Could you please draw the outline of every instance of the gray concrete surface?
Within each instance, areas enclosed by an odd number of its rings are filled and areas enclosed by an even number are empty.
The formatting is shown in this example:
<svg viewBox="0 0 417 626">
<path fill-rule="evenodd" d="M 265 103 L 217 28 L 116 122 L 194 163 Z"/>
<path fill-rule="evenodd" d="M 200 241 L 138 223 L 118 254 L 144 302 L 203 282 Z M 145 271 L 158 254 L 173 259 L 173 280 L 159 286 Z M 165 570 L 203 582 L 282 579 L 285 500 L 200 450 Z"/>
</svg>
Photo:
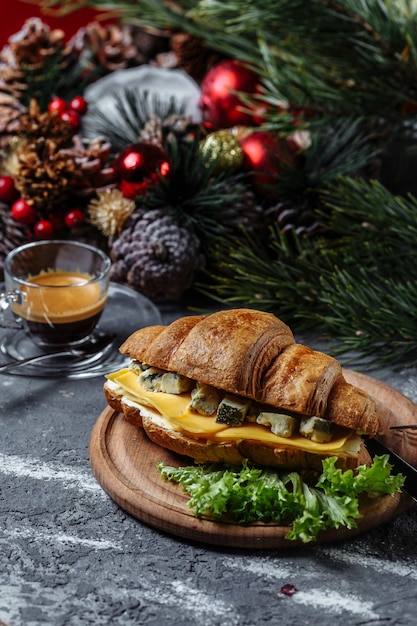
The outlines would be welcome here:
<svg viewBox="0 0 417 626">
<path fill-rule="evenodd" d="M 111 501 L 96 482 L 90 468 L 88 449 L 91 429 L 105 406 L 101 377 L 83 380 L 45 379 L 7 375 L 0 378 L 0 620 L 11 626 L 78 626 L 82 625 L 143 626 L 251 626 L 264 624 L 290 626 L 339 624 L 350 625 L 413 626 L 416 622 L 417 578 L 417 523 L 415 506 L 390 523 L 357 538 L 337 544 L 283 550 L 231 550 L 195 544 L 166 535 L 132 518 Z M 404 368 L 395 373 L 389 369 L 373 372 L 374 376 L 392 385 L 417 403 L 417 370 Z M 296 585 L 297 591 L 292 597 L 281 593 L 284 584 Z"/>
</svg>

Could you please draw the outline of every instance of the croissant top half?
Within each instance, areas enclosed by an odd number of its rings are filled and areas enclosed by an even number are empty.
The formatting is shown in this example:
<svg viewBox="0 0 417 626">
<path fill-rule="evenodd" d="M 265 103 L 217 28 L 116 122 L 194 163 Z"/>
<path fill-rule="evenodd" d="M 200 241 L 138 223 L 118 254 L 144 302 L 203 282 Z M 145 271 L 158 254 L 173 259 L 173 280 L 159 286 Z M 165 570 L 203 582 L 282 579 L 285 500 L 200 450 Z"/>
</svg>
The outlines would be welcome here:
<svg viewBox="0 0 417 626">
<path fill-rule="evenodd" d="M 120 351 L 134 359 L 151 366 L 178 373 L 192 379 L 241 396 L 288 411 L 327 418 L 338 424 L 372 436 L 378 431 L 378 420 L 375 402 L 367 393 L 345 381 L 340 363 L 330 356 L 296 343 L 291 329 L 273 314 L 249 309 L 233 309 L 206 315 L 183 317 L 166 326 L 152 326 L 136 331 L 122 344 Z"/>
</svg>

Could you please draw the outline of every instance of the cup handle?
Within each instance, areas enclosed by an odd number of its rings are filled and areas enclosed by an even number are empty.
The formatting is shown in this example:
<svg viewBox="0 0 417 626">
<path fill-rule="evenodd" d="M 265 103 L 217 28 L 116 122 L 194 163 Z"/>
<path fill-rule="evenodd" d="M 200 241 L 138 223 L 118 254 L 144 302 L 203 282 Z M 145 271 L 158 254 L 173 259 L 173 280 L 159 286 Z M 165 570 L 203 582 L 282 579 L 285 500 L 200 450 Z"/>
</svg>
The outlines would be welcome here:
<svg viewBox="0 0 417 626">
<path fill-rule="evenodd" d="M 23 301 L 23 296 L 21 292 L 17 290 L 7 293 L 6 292 L 0 293 L 0 327 L 8 329 L 22 329 L 23 327 L 19 320 L 13 317 L 13 314 L 9 317 L 6 316 L 6 312 L 10 312 L 10 304 L 15 303 L 21 304 Z"/>
</svg>

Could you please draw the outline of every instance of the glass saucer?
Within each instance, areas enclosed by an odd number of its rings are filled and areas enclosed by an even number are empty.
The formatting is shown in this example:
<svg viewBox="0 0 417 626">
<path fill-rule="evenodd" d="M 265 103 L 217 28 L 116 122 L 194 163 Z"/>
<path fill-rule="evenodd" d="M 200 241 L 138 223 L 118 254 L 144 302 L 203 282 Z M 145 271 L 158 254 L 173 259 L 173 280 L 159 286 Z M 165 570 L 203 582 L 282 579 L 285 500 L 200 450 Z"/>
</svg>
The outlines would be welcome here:
<svg viewBox="0 0 417 626">
<path fill-rule="evenodd" d="M 119 353 L 118 349 L 125 339 L 136 330 L 147 326 L 162 324 L 161 315 L 157 307 L 146 297 L 130 288 L 116 283 L 110 283 L 108 301 L 93 336 L 98 337 L 104 334 L 112 334 L 116 337 L 113 342 L 101 350 L 88 355 L 82 358 L 74 356 L 51 357 L 46 360 L 31 364 L 21 365 L 7 372 L 8 375 L 54 378 L 90 378 L 103 375 L 128 364 L 128 359 Z M 1 360 L 0 365 L 16 360 L 43 354 L 42 350 L 33 343 L 23 330 L 16 332 L 4 331 L 4 335 L 0 341 L 0 352 L 5 358 Z"/>
</svg>

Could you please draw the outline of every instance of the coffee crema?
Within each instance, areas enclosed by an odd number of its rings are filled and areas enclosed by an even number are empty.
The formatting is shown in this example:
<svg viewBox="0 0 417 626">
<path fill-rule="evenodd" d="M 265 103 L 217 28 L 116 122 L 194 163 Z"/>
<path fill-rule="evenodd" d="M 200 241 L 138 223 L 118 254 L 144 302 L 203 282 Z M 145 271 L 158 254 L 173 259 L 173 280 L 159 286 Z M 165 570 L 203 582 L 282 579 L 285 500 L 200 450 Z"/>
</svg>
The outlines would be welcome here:
<svg viewBox="0 0 417 626">
<path fill-rule="evenodd" d="M 54 325 L 73 323 L 94 317 L 100 314 L 106 302 L 106 294 L 102 295 L 100 291 L 100 285 L 95 282 L 90 282 L 92 277 L 87 274 L 57 270 L 55 271 L 46 271 L 28 278 L 26 282 L 34 284 L 33 288 L 27 285 L 20 287 L 24 297 L 22 304 L 15 303 L 13 307 L 14 313 L 28 321 Z"/>
</svg>

